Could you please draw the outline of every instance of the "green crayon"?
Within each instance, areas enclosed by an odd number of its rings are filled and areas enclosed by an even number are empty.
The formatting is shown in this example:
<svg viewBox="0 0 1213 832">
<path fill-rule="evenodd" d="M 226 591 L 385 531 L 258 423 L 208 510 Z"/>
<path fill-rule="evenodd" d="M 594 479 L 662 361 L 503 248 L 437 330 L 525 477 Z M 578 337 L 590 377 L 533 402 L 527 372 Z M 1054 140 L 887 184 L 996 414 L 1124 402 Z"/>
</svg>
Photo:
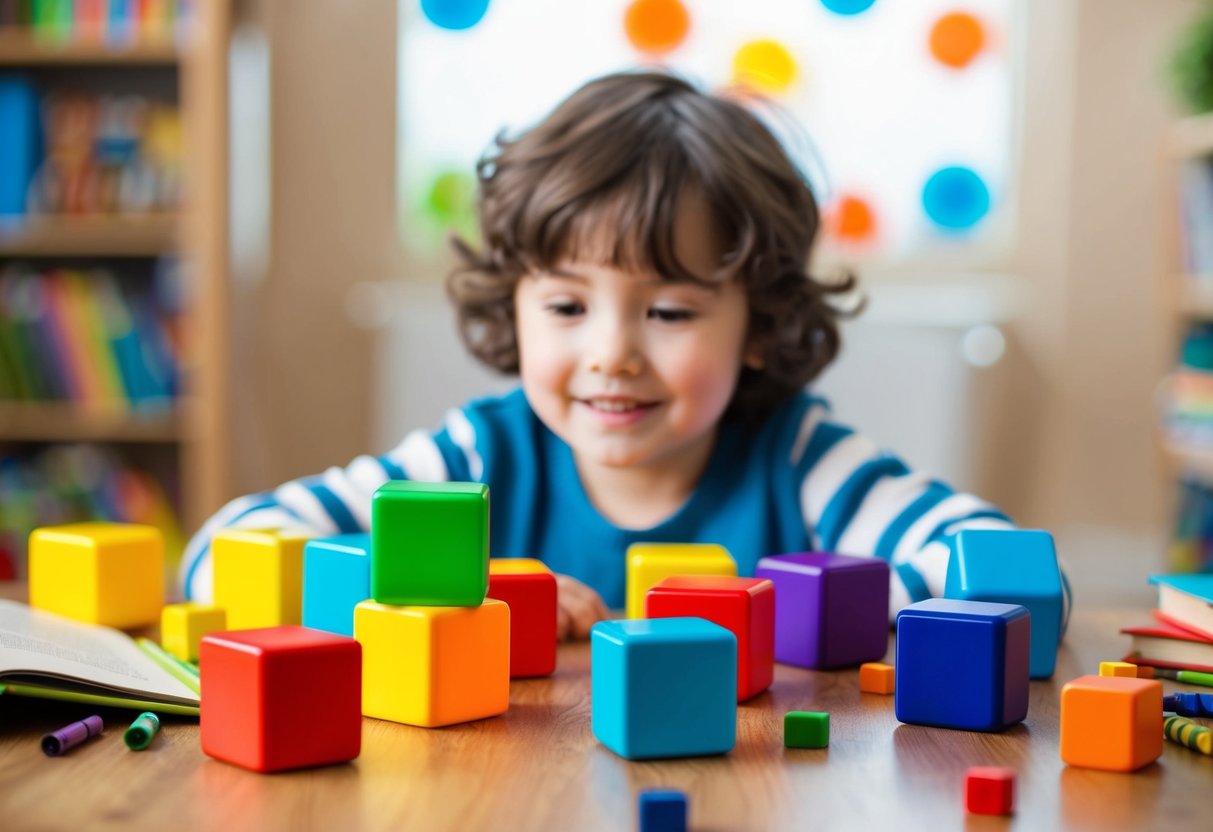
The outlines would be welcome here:
<svg viewBox="0 0 1213 832">
<path fill-rule="evenodd" d="M 134 751 L 145 750 L 151 743 L 158 731 L 160 726 L 159 718 L 152 712 L 144 712 L 137 717 L 124 734 L 124 739 L 128 748 Z"/>
<path fill-rule="evenodd" d="M 1213 673 L 1209 673 L 1186 670 L 1176 670 L 1161 668 L 1156 668 L 1154 672 L 1155 678 L 1163 678 L 1176 680 L 1182 682 L 1199 686 L 1213 687 Z"/>
<path fill-rule="evenodd" d="M 1194 721 L 1180 716 L 1169 716 L 1164 721 L 1164 734 L 1167 739 L 1198 751 L 1207 755 L 1213 756 L 1213 731 Z"/>
</svg>

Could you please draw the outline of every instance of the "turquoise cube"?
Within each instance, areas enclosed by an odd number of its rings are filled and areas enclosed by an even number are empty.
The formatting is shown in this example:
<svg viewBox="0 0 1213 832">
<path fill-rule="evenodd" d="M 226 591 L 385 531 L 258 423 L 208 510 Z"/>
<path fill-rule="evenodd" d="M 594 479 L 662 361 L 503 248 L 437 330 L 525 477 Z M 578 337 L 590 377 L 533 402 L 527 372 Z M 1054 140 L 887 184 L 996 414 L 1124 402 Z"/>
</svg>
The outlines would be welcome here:
<svg viewBox="0 0 1213 832">
<path fill-rule="evenodd" d="M 592 731 L 597 739 L 621 757 L 632 760 L 726 754 L 735 744 L 736 708 L 737 641 L 732 632 L 705 619 L 689 618 L 642 619 L 600 622 L 591 632 Z"/>
<path fill-rule="evenodd" d="M 365 533 L 340 535 L 309 540 L 304 549 L 302 624 L 306 627 L 352 637 L 354 608 L 359 603 L 370 598 L 369 579 L 370 535 Z"/>
<path fill-rule="evenodd" d="M 1036 680 L 1053 676 L 1057 651 L 1063 628 L 1063 588 L 1052 536 L 1041 530 L 982 530 L 959 531 L 947 571 L 944 596 L 950 599 L 1016 604 L 1026 607 L 1031 617 L 1030 676 Z"/>
</svg>

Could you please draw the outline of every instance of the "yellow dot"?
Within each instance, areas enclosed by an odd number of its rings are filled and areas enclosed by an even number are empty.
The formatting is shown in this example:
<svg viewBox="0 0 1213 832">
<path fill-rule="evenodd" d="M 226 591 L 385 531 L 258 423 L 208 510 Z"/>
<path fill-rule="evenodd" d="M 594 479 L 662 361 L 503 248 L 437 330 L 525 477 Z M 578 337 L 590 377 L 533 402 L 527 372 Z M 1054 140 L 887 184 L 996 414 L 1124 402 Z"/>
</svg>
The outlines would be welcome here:
<svg viewBox="0 0 1213 832">
<path fill-rule="evenodd" d="M 779 93 L 785 91 L 797 77 L 798 71 L 797 64 L 791 53 L 781 44 L 768 38 L 748 42 L 738 49 L 733 60 L 733 68 L 734 80 L 737 84 L 751 87 L 766 93 Z"/>
</svg>

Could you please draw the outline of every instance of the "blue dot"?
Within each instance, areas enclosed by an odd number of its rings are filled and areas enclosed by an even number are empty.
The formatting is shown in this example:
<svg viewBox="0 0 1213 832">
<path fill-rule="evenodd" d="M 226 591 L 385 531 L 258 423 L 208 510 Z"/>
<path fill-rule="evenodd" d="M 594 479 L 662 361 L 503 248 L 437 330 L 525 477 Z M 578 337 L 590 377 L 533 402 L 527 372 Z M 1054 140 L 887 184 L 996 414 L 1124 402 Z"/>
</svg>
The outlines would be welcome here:
<svg viewBox="0 0 1213 832">
<path fill-rule="evenodd" d="M 822 4 L 830 11 L 840 15 L 849 16 L 857 15 L 866 11 L 875 4 L 876 0 L 821 0 Z"/>
<path fill-rule="evenodd" d="M 947 230 L 962 231 L 972 228 L 989 212 L 991 201 L 990 192 L 983 180 L 972 170 L 962 167 L 948 167 L 939 170 L 930 177 L 924 186 L 922 197 L 924 210 L 933 222 Z"/>
<path fill-rule="evenodd" d="M 421 12 L 436 26 L 450 30 L 466 30 L 478 24 L 486 13 L 490 0 L 421 0 Z"/>
</svg>

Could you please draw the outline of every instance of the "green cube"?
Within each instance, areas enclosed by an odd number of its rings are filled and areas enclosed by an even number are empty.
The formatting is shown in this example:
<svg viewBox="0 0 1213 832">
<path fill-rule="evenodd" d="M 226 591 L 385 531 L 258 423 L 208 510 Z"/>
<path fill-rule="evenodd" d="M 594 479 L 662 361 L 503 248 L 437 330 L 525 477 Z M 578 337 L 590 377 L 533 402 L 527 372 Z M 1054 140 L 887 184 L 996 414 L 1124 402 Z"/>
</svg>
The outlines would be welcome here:
<svg viewBox="0 0 1213 832">
<path fill-rule="evenodd" d="M 829 743 L 829 713 L 813 712 L 791 711 L 786 714 L 784 722 L 785 746 L 789 748 L 826 748 Z"/>
<path fill-rule="evenodd" d="M 489 488 L 482 483 L 388 481 L 375 492 L 371 503 L 370 593 L 377 603 L 404 606 L 479 606 L 485 601 L 488 584 Z"/>
</svg>

